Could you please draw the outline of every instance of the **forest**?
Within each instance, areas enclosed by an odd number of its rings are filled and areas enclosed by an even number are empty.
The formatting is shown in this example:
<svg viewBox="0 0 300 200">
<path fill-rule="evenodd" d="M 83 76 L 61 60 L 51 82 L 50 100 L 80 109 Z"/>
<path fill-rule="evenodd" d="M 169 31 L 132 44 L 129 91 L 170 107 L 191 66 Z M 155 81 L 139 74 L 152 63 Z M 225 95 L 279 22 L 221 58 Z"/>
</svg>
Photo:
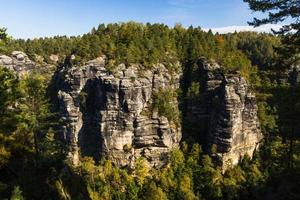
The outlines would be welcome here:
<svg viewBox="0 0 300 200">
<path fill-rule="evenodd" d="M 34 62 L 54 64 L 50 58 L 51 54 L 58 56 L 57 66 L 65 65 L 76 66 L 102 55 L 107 55 L 109 69 L 113 70 L 116 65 L 122 63 L 127 65 L 138 63 L 148 68 L 158 63 L 163 63 L 170 70 L 176 70 L 174 63 L 179 62 L 183 72 L 182 86 L 178 96 L 180 108 L 180 122 L 185 136 L 180 144 L 180 148 L 172 151 L 167 165 L 161 169 L 149 168 L 143 159 L 138 159 L 134 170 L 118 167 L 104 157 L 96 163 L 91 157 L 82 157 L 80 166 L 74 166 L 66 161 L 67 148 L 59 138 L 60 123 L 56 108 L 52 102 L 53 92 L 51 86 L 51 76 L 42 70 L 20 79 L 12 72 L 5 68 L 0 67 L 0 199 L 10 199 L 14 200 L 27 199 L 114 199 L 118 200 L 133 199 L 176 199 L 180 200 L 209 199 L 300 199 L 300 145 L 299 136 L 300 89 L 299 85 L 291 85 L 281 79 L 290 67 L 277 49 L 282 46 L 281 36 L 265 33 L 245 32 L 222 34 L 203 31 L 200 27 L 191 27 L 185 28 L 179 24 L 169 27 L 163 24 L 142 24 L 128 21 L 128 23 L 102 24 L 81 36 L 72 37 L 62 36 L 26 40 L 10 38 L 6 33 L 6 29 L 0 29 L 0 54 L 10 55 L 11 51 L 24 51 Z M 205 58 L 221 65 L 224 71 L 239 71 L 251 84 L 256 95 L 259 111 L 258 115 L 264 137 L 260 150 L 255 153 L 253 160 L 246 156 L 237 165 L 223 172 L 214 159 L 203 151 L 196 131 L 192 128 L 191 123 L 185 116 L 186 109 L 184 105 L 185 100 L 195 98 L 199 95 L 197 65 L 198 58 Z M 164 99 L 157 98 L 157 104 L 163 104 Z M 76 59 L 69 59 L 74 54 Z M 174 115 L 171 110 L 170 116 Z"/>
</svg>

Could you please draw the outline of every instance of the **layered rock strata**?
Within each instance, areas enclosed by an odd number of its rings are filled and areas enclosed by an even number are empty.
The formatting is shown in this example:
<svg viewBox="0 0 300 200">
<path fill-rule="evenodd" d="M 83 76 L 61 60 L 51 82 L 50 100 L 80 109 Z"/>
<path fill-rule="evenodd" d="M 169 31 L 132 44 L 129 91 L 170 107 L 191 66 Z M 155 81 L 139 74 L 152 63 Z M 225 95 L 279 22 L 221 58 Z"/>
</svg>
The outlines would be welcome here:
<svg viewBox="0 0 300 200">
<path fill-rule="evenodd" d="M 58 100 L 63 124 L 62 131 L 63 139 L 69 144 L 70 150 L 69 156 L 74 164 L 78 164 L 80 156 L 91 156 L 97 159 L 104 156 L 120 166 L 133 166 L 136 159 L 143 157 L 147 159 L 151 166 L 161 167 L 166 162 L 171 149 L 178 146 L 181 136 L 181 129 L 179 125 L 159 114 L 153 107 L 154 94 L 159 95 L 162 90 L 175 90 L 179 88 L 179 81 L 181 73 L 168 71 L 164 65 L 159 64 L 150 69 L 137 65 L 126 66 L 122 64 L 113 68 L 107 66 L 105 55 L 89 62 L 84 65 L 71 67 L 65 66 L 58 70 L 55 77 L 55 85 L 58 90 Z M 190 104 L 188 112 L 192 115 L 197 124 L 196 129 L 202 137 L 202 145 L 208 149 L 216 145 L 216 152 L 211 152 L 217 157 L 224 169 L 232 165 L 237 164 L 240 158 L 247 154 L 251 157 L 262 139 L 257 114 L 257 107 L 254 94 L 246 80 L 239 73 L 224 73 L 219 65 L 202 61 L 199 64 L 200 94 L 197 104 Z M 0 65 L 12 70 L 20 77 L 34 71 L 44 74 L 51 74 L 55 66 L 44 63 L 38 64 L 30 60 L 26 54 L 15 50 L 11 56 L 0 55 Z M 299 68 L 295 68 L 289 74 L 290 82 L 297 83 L 299 78 Z M 168 100 L 171 105 L 178 111 L 178 103 L 176 97 Z"/>
<path fill-rule="evenodd" d="M 71 145 L 70 157 L 74 164 L 78 164 L 80 156 L 91 156 L 97 159 L 104 156 L 120 166 L 133 166 L 136 159 L 143 157 L 147 159 L 151 166 L 159 167 L 166 163 L 169 152 L 172 148 L 177 147 L 181 137 L 181 131 L 179 126 L 170 121 L 165 116 L 160 116 L 152 109 L 153 97 L 153 93 L 158 91 L 162 88 L 170 90 L 176 90 L 179 86 L 180 73 L 175 73 L 171 74 L 164 66 L 160 64 L 149 70 L 139 65 L 133 65 L 127 66 L 120 64 L 112 70 L 108 70 L 105 56 L 102 56 L 82 66 L 65 67 L 59 71 L 57 78 L 58 93 L 60 109 L 64 123 L 63 130 L 64 139 Z M 174 97 L 170 103 L 178 110 L 177 101 Z"/>
<path fill-rule="evenodd" d="M 201 125 L 201 130 L 204 131 L 205 141 L 208 150 L 212 148 L 217 152 L 210 152 L 217 157 L 224 169 L 228 168 L 229 166 L 237 164 L 242 157 L 247 154 L 251 157 L 255 151 L 257 149 L 262 138 L 259 121 L 257 114 L 258 110 L 255 99 L 255 96 L 246 80 L 239 74 L 235 72 L 224 73 L 219 65 L 215 63 L 210 63 L 203 61 L 199 63 L 201 78 L 200 85 L 201 89 L 200 94 L 199 106 L 194 113 Z"/>
</svg>

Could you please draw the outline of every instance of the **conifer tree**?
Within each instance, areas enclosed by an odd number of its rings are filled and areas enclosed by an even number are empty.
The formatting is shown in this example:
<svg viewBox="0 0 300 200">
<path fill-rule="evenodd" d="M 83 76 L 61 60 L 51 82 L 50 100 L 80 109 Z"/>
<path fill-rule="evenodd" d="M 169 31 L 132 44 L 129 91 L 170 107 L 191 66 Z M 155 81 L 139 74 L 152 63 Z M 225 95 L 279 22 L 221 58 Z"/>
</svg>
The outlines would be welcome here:
<svg viewBox="0 0 300 200">
<path fill-rule="evenodd" d="M 249 4 L 251 10 L 266 13 L 268 13 L 268 17 L 260 19 L 256 18 L 248 24 L 255 26 L 259 26 L 265 24 L 276 24 L 280 22 L 288 22 L 288 24 L 282 26 L 282 28 L 278 31 L 273 30 L 274 33 L 283 36 L 282 40 L 285 45 L 281 52 L 285 58 L 291 58 L 290 62 L 294 63 L 300 59 L 299 53 L 300 51 L 300 23 L 299 19 L 300 15 L 300 1 L 294 0 L 243 0 Z"/>
</svg>

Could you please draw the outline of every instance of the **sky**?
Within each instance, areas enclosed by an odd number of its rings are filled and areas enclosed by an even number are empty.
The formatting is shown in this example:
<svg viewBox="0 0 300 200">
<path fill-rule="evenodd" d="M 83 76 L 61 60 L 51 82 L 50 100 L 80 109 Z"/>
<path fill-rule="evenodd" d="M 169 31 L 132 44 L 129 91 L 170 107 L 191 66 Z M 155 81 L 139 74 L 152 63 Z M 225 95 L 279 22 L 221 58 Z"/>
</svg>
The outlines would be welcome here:
<svg viewBox="0 0 300 200">
<path fill-rule="evenodd" d="M 253 28 L 248 26 L 247 21 L 251 21 L 254 16 L 262 16 L 259 14 L 253 13 L 248 6 L 243 0 L 1 0 L 0 9 L 0 27 L 6 27 L 9 34 L 15 38 L 21 38 L 25 39 L 29 38 L 46 37 L 60 35 L 80 35 L 89 32 L 93 27 L 97 27 L 101 23 L 109 23 L 133 21 L 145 23 L 163 23 L 173 27 L 176 23 L 180 23 L 186 27 L 192 25 L 195 27 L 199 26 L 205 30 L 211 29 L 215 32 L 223 33 L 238 30 L 253 30 Z M 271 26 L 269 25 L 257 29 L 257 31 L 269 31 Z"/>
</svg>

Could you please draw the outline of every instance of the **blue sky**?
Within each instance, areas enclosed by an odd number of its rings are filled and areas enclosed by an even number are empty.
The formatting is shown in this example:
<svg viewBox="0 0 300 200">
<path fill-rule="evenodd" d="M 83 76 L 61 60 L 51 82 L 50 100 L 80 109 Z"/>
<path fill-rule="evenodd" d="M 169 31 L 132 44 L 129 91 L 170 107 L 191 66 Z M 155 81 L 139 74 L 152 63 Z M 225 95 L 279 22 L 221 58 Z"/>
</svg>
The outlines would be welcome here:
<svg viewBox="0 0 300 200">
<path fill-rule="evenodd" d="M 247 26 L 247 22 L 253 18 L 254 14 L 249 10 L 248 5 L 241 0 L 1 0 L 0 15 L 0 27 L 4 27 L 8 28 L 8 33 L 16 38 L 29 38 L 59 35 L 79 35 L 90 31 L 93 26 L 97 27 L 99 23 L 124 22 L 132 20 L 138 22 L 164 23 L 171 26 L 178 22 L 186 26 L 192 25 L 204 28 L 222 28 L 217 30 L 227 30 L 233 27 L 237 27 L 236 29 Z"/>
</svg>

